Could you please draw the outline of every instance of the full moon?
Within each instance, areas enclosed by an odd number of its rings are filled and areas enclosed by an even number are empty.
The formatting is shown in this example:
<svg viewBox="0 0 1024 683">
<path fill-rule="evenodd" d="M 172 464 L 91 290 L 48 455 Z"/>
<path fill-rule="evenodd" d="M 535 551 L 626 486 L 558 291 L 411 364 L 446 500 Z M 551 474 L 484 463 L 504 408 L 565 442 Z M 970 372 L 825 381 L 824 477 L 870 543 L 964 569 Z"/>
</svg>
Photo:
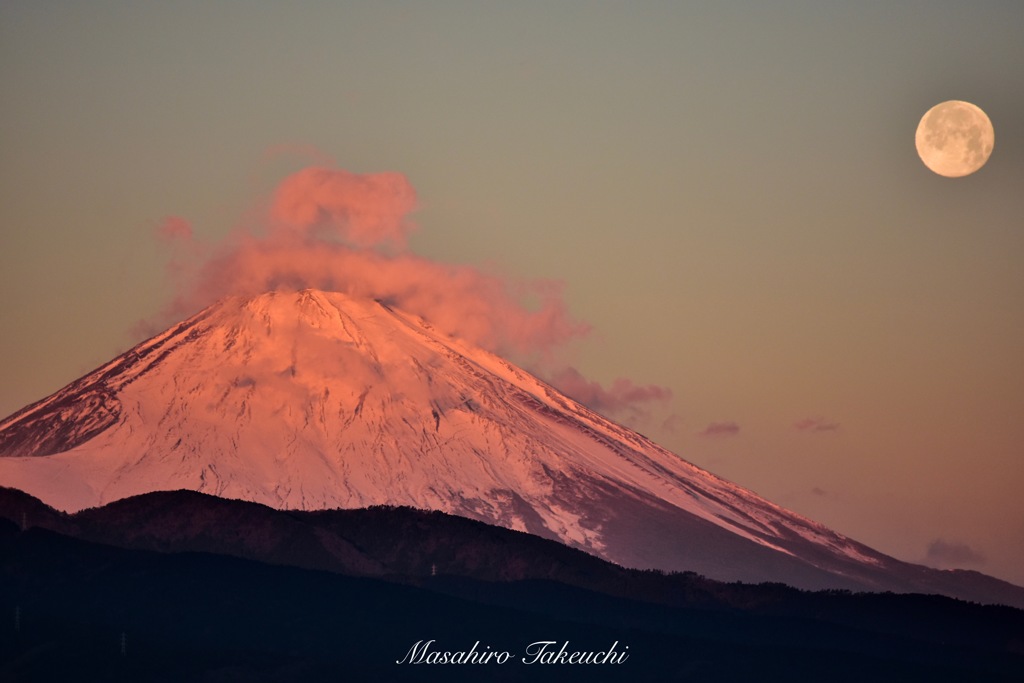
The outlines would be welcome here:
<svg viewBox="0 0 1024 683">
<path fill-rule="evenodd" d="M 969 102 L 950 100 L 936 105 L 927 111 L 920 121 L 916 132 L 915 141 L 918 154 L 925 165 L 936 174 L 951 178 L 965 176 L 975 172 L 985 164 L 992 152 L 994 143 L 994 130 L 990 120 L 983 110 Z"/>
</svg>

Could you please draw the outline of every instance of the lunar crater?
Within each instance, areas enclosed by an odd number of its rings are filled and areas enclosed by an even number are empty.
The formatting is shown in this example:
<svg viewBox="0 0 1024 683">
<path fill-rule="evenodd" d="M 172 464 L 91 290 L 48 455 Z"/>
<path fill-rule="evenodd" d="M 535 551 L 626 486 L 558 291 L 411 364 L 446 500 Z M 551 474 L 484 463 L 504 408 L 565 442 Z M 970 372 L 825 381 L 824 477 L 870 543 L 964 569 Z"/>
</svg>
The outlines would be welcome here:
<svg viewBox="0 0 1024 683">
<path fill-rule="evenodd" d="M 923 163 L 936 174 L 952 178 L 965 176 L 975 172 L 986 163 L 994 148 L 994 130 L 990 120 L 983 110 L 969 102 L 950 100 L 934 106 L 921 118 L 915 137 L 916 148 Z"/>
</svg>

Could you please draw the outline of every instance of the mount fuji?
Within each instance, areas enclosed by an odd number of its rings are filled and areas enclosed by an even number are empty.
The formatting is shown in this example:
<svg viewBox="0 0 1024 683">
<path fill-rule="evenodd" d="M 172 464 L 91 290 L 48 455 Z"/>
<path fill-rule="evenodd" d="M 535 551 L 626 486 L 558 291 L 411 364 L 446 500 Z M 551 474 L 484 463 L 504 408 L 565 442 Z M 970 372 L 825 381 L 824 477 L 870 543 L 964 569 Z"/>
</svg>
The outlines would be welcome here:
<svg viewBox="0 0 1024 683">
<path fill-rule="evenodd" d="M 68 513 L 151 491 L 185 489 L 287 509 L 357 508 L 384 504 L 434 509 L 546 537 L 629 567 L 695 571 L 721 580 L 778 581 L 801 587 L 940 593 L 980 601 L 1024 605 L 1024 590 L 974 572 L 935 570 L 898 561 L 701 469 L 634 432 L 609 421 L 500 357 L 442 333 L 425 321 L 379 301 L 314 290 L 225 299 L 144 342 L 50 396 L 0 421 L 0 485 L 20 489 Z"/>
</svg>

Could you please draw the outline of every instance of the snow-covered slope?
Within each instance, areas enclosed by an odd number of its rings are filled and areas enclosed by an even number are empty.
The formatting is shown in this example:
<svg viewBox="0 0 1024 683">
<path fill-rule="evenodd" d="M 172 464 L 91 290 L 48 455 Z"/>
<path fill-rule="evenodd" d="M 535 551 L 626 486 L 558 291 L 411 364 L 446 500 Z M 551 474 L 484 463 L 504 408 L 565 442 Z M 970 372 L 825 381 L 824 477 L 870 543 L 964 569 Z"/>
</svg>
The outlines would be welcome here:
<svg viewBox="0 0 1024 683">
<path fill-rule="evenodd" d="M 437 509 L 549 537 L 627 565 L 698 571 L 723 579 L 781 580 L 798 585 L 901 588 L 889 576 L 899 563 L 693 465 L 641 436 L 598 415 L 503 359 L 439 333 L 425 322 L 375 301 L 353 299 L 341 294 L 307 290 L 225 300 L 141 344 L 60 391 L 0 422 L 0 484 L 25 490 L 59 509 L 73 511 L 148 491 L 184 488 L 291 509 L 351 508 L 387 503 Z"/>
</svg>

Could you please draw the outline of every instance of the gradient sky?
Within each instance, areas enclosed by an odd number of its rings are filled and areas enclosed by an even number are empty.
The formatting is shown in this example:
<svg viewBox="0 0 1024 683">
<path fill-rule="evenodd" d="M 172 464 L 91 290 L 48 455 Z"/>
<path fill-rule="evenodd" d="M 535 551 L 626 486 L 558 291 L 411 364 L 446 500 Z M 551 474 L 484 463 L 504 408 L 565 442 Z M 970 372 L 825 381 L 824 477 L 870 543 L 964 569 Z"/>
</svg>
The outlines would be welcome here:
<svg viewBox="0 0 1024 683">
<path fill-rule="evenodd" d="M 174 2 L 7 2 L 0 4 L 0 412 L 3 416 L 58 389 L 140 340 L 139 325 L 168 304 L 167 247 L 153 233 L 168 215 L 185 217 L 201 239 L 220 240 L 286 175 L 323 159 L 356 173 L 395 171 L 406 175 L 419 195 L 413 251 L 441 262 L 482 265 L 513 277 L 561 280 L 571 312 L 594 331 L 562 354 L 585 375 L 610 385 L 619 376 L 672 389 L 672 403 L 624 420 L 689 460 L 900 559 L 977 569 L 1024 585 L 1024 40 L 1024 2 L 913 2 Z M 997 130 L 993 156 L 977 174 L 952 181 L 929 172 L 915 155 L 914 131 L 925 110 L 944 99 L 970 100 L 986 111 Z"/>
</svg>

